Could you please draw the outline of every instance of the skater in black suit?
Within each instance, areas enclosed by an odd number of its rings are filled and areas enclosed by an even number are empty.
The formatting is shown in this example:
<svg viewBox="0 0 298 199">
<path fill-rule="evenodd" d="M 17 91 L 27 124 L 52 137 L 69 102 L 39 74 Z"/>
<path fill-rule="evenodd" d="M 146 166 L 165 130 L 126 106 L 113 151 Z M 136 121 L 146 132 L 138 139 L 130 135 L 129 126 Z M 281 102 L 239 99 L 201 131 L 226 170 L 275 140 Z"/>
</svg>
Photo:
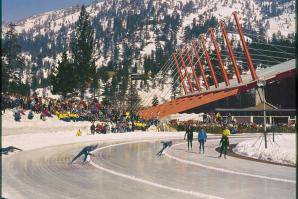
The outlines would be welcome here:
<svg viewBox="0 0 298 199">
<path fill-rule="evenodd" d="M 91 146 L 87 146 L 82 149 L 73 159 L 71 162 L 72 163 L 82 155 L 84 155 L 84 159 L 83 162 L 86 162 L 86 160 L 89 154 L 90 155 L 94 155 L 91 153 L 89 153 L 97 148 L 97 145 L 89 145 Z"/>
<path fill-rule="evenodd" d="M 172 146 L 172 141 L 170 140 L 166 140 L 168 141 L 162 141 L 161 143 L 163 144 L 163 148 L 155 155 L 157 156 L 161 156 L 163 151 L 168 147 L 168 148 Z"/>
</svg>

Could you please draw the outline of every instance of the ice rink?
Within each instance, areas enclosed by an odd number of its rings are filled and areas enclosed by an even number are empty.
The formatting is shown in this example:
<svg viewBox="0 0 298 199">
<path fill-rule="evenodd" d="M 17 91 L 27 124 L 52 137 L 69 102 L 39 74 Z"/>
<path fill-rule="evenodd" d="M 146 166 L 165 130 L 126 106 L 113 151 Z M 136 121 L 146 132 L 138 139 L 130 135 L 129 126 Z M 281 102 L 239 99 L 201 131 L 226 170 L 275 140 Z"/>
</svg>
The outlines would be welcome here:
<svg viewBox="0 0 298 199">
<path fill-rule="evenodd" d="M 194 141 L 193 150 L 188 152 L 185 140 L 174 140 L 174 145 L 161 157 L 154 156 L 162 147 L 159 139 L 139 140 L 89 142 L 69 144 L 19 152 L 11 155 L 3 156 L 2 185 L 3 196 L 9 199 L 26 198 L 30 199 L 65 198 L 127 198 L 138 199 L 143 198 L 164 199 L 169 198 L 173 199 L 190 198 L 266 198 L 296 198 L 296 168 L 264 163 L 229 156 L 220 159 L 215 149 L 219 143 L 219 136 L 211 136 L 206 143 L 205 154 L 199 154 L 197 141 Z M 78 159 L 74 164 L 68 164 L 71 160 L 85 145 L 98 143 L 99 145 L 89 163 L 82 164 L 82 159 Z M 231 143 L 236 143 L 248 139 L 246 134 L 239 138 L 230 138 Z"/>
</svg>

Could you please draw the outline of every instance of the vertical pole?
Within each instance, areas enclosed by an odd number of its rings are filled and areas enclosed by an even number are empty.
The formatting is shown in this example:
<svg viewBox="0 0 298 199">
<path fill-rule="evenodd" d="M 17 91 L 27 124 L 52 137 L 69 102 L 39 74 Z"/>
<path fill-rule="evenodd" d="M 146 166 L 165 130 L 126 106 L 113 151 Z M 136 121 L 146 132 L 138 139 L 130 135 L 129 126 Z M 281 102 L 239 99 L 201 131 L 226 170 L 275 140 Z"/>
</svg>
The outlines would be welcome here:
<svg viewBox="0 0 298 199">
<path fill-rule="evenodd" d="M 231 47 L 230 42 L 227 36 L 227 31 L 226 33 L 225 25 L 223 21 L 220 21 L 220 24 L 222 32 L 224 36 L 224 40 L 225 39 L 228 50 L 233 66 L 237 77 L 238 83 L 242 83 L 242 78 L 241 78 L 239 70 L 235 59 L 234 54 Z"/>
<path fill-rule="evenodd" d="M 211 73 L 212 78 L 215 86 L 216 88 L 218 87 L 218 83 L 213 67 L 211 62 L 210 57 L 208 53 L 205 45 L 205 41 L 202 35 L 200 35 L 200 37 L 203 49 L 208 63 Z"/>
<path fill-rule="evenodd" d="M 273 133 L 273 143 L 275 141 L 274 136 L 275 128 L 274 117 L 273 120 L 271 128 Z"/>
<path fill-rule="evenodd" d="M 181 83 L 185 94 L 187 94 L 186 86 L 185 86 L 183 77 L 180 70 L 179 65 L 177 60 L 176 55 L 174 52 L 172 55 L 175 61 L 176 67 L 180 77 L 180 81 Z"/>
<path fill-rule="evenodd" d="M 245 41 L 244 38 L 240 24 L 237 16 L 237 12 L 236 11 L 232 13 L 234 17 L 236 24 L 238 32 L 240 36 L 240 41 L 241 39 L 242 46 L 244 50 L 245 54 L 248 64 L 252 77 L 253 80 L 256 80 L 257 78 L 256 72 L 252 62 L 251 57 L 249 52 Z"/>
<path fill-rule="evenodd" d="M 195 80 L 198 90 L 199 91 L 201 91 L 200 83 L 197 77 L 193 63 L 191 58 L 189 52 L 188 48 L 186 48 L 186 52 L 187 54 L 188 60 L 191 66 L 193 76 Z"/>
<path fill-rule="evenodd" d="M 263 97 L 264 101 L 263 99 L 264 105 L 263 104 L 264 116 L 264 130 L 265 144 L 265 148 L 267 148 L 267 139 L 266 124 L 266 111 L 265 106 L 266 102 L 265 95 L 265 84 L 263 87 L 263 95 L 264 99 Z"/>
<path fill-rule="evenodd" d="M 190 79 L 189 74 L 188 72 L 183 58 L 181 49 L 177 50 L 179 51 L 179 54 L 182 64 L 183 67 L 186 75 L 189 86 L 192 93 L 194 92 L 194 90 L 192 86 L 192 83 Z"/>
<path fill-rule="evenodd" d="M 211 39 L 215 48 L 215 50 L 219 63 L 220 67 L 223 77 L 223 78 L 227 87 L 228 86 L 230 85 L 227 75 L 226 70 L 224 68 L 223 62 L 221 57 L 218 45 L 215 37 L 212 28 L 209 28 L 210 36 L 211 34 Z"/>
<path fill-rule="evenodd" d="M 209 90 L 209 85 L 204 71 L 203 66 L 200 59 L 198 52 L 196 48 L 196 44 L 195 44 L 194 40 L 192 40 L 192 44 L 195 54 L 197 61 L 198 59 L 198 63 L 200 71 L 200 72 L 203 78 L 205 84 L 206 90 Z"/>
<path fill-rule="evenodd" d="M 271 127 L 272 125 L 272 116 L 270 114 L 269 119 L 269 123 Z"/>
</svg>

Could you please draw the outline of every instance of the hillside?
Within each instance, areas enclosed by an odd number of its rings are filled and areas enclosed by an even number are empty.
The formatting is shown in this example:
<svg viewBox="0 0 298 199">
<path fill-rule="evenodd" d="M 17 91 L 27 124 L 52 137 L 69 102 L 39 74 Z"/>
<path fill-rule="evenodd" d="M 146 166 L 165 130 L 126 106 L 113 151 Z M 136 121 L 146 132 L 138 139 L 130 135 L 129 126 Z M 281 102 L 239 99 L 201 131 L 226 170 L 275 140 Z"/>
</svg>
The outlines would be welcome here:
<svg viewBox="0 0 298 199">
<path fill-rule="evenodd" d="M 225 19 L 228 28 L 232 26 L 233 20 L 229 18 L 233 11 L 237 11 L 241 22 L 248 39 L 252 39 L 257 35 L 270 40 L 273 36 L 277 38 L 293 39 L 295 31 L 295 1 L 291 0 L 213 0 L 209 1 L 204 0 L 107 0 L 102 2 L 96 1 L 86 7 L 91 19 L 92 26 L 94 30 L 96 43 L 94 55 L 96 59 L 96 67 L 111 70 L 124 66 L 124 57 L 129 57 L 128 67 L 131 73 L 151 73 L 155 74 L 163 65 L 175 48 L 189 42 L 193 36 L 197 37 L 199 33 L 205 33 L 208 27 L 217 26 L 219 20 Z M 18 35 L 18 41 L 22 49 L 21 54 L 26 61 L 26 79 L 32 83 L 34 77 L 41 87 L 41 82 L 46 80 L 52 68 L 56 66 L 64 50 L 68 50 L 70 39 L 80 12 L 80 6 L 75 6 L 68 8 L 44 13 L 22 20 L 15 22 Z M 150 86 L 157 83 L 146 81 L 142 82 L 138 81 L 136 86 L 142 96 L 146 93 L 143 84 L 147 86 L 148 93 Z M 162 85 L 167 88 L 171 86 L 171 80 L 167 78 L 168 85 Z M 3 34 L 7 29 L 7 24 L 3 24 Z M 106 85 L 107 81 L 102 80 L 102 85 Z"/>
</svg>

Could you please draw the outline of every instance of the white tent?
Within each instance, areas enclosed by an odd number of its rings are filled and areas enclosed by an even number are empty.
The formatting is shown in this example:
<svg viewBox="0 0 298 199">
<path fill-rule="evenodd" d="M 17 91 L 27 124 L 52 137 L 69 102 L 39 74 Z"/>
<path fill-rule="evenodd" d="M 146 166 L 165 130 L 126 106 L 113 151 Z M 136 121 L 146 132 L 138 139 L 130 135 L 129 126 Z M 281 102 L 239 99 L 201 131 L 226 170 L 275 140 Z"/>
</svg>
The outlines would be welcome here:
<svg viewBox="0 0 298 199">
<path fill-rule="evenodd" d="M 184 121 L 188 121 L 190 120 L 202 122 L 203 121 L 203 117 L 204 113 L 198 113 L 200 114 L 192 113 L 189 114 L 185 113 L 181 113 L 183 114 L 178 113 L 177 114 L 173 114 L 169 116 L 169 119 L 172 120 Z"/>
</svg>

